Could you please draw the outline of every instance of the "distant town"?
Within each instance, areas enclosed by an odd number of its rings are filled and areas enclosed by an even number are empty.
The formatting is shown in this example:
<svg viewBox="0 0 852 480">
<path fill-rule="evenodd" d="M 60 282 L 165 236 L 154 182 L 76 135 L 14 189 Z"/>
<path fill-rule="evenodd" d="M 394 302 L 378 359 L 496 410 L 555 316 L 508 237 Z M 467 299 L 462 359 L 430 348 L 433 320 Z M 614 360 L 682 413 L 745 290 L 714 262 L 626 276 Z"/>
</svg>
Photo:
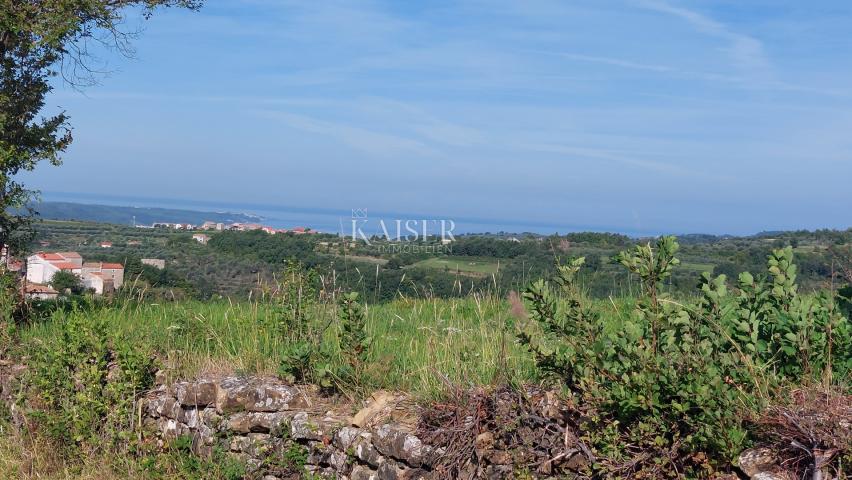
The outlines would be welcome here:
<svg viewBox="0 0 852 480">
<path fill-rule="evenodd" d="M 219 222 L 207 221 L 199 225 L 194 225 L 190 223 L 155 222 L 150 225 L 134 225 L 138 228 L 159 228 L 190 231 L 194 230 L 217 231 L 244 231 L 261 230 L 270 234 L 288 233 L 299 234 L 313 234 L 318 232 L 310 228 L 300 226 L 289 229 L 280 229 L 256 223 L 225 223 Z"/>
<path fill-rule="evenodd" d="M 39 251 L 27 257 L 25 262 L 8 254 L 5 246 L 0 253 L 0 264 L 5 265 L 6 271 L 17 272 L 21 279 L 22 289 L 28 298 L 40 300 L 52 300 L 57 298 L 63 293 L 62 288 L 57 286 L 57 274 L 71 275 L 78 280 L 83 289 L 95 295 L 108 295 L 120 289 L 124 283 L 125 264 L 113 262 L 86 262 L 78 252 L 72 251 L 51 252 Z M 138 229 L 165 229 L 196 232 L 203 231 L 262 231 L 272 235 L 289 233 L 294 235 L 315 234 L 319 232 L 308 227 L 299 226 L 288 229 L 276 228 L 256 223 L 245 223 L 239 222 L 229 223 L 206 221 L 197 225 L 189 223 L 155 222 L 149 225 L 134 225 Z M 153 258 L 142 258 L 141 263 L 160 269 L 165 268 L 165 260 Z M 194 233 L 192 239 L 205 246 L 211 237 L 204 233 Z M 112 249 L 113 242 L 105 240 L 97 243 L 101 248 Z M 47 243 L 42 243 L 42 247 L 48 247 Z"/>
</svg>

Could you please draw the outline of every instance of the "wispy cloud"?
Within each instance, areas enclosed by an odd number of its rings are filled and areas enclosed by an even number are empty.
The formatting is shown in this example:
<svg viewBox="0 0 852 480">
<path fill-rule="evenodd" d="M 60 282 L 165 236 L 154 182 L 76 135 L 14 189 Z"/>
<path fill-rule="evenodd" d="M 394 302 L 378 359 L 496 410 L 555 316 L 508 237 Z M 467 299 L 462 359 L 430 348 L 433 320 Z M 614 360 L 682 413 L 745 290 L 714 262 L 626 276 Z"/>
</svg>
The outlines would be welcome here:
<svg viewBox="0 0 852 480">
<path fill-rule="evenodd" d="M 711 178 L 722 180 L 727 178 L 714 175 L 692 168 L 685 168 L 679 165 L 639 157 L 621 152 L 600 148 L 584 146 L 577 146 L 549 143 L 537 143 L 533 144 L 523 144 L 517 145 L 518 148 L 531 151 L 560 154 L 577 158 L 584 158 L 617 163 L 656 173 L 660 173 L 672 176 L 683 177 L 693 177 L 706 179 Z"/>
<path fill-rule="evenodd" d="M 726 25 L 696 11 L 672 5 L 661 0 L 636 0 L 636 4 L 647 9 L 674 16 L 686 21 L 700 32 L 728 41 L 729 45 L 726 49 L 736 65 L 744 69 L 755 71 L 765 71 L 770 67 L 770 63 L 765 53 L 762 42 L 751 36 L 734 31 Z"/>
<path fill-rule="evenodd" d="M 664 65 L 638 62 L 616 58 L 568 53 L 558 53 L 557 55 L 573 60 L 607 65 L 631 69 L 658 72 L 674 72 L 679 70 L 676 68 Z"/>
<path fill-rule="evenodd" d="M 390 157 L 401 155 L 435 156 L 439 153 L 419 140 L 391 134 L 378 132 L 337 122 L 330 122 L 306 116 L 286 112 L 266 110 L 257 110 L 257 114 L 267 118 L 279 121 L 288 126 L 302 131 L 331 137 L 352 148 L 371 155 Z"/>
</svg>

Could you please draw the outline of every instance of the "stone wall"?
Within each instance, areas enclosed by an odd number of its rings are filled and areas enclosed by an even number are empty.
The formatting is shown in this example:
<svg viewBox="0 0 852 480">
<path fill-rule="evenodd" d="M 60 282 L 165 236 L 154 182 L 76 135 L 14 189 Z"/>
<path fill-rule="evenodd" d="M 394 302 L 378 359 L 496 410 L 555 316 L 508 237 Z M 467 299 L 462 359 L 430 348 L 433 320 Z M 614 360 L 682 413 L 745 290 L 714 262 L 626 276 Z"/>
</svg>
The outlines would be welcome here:
<svg viewBox="0 0 852 480">
<path fill-rule="evenodd" d="M 340 398 L 320 396 L 314 387 L 288 385 L 276 378 L 242 377 L 219 377 L 180 382 L 170 386 L 161 385 L 146 394 L 139 402 L 139 417 L 144 440 L 166 447 L 180 437 L 191 439 L 191 449 L 196 455 L 207 456 L 220 452 L 240 458 L 247 465 L 250 479 L 277 480 L 303 478 L 306 472 L 316 477 L 350 480 L 442 479 L 446 477 L 433 470 L 447 452 L 426 445 L 414 432 L 419 419 L 417 407 L 404 395 L 379 391 L 362 404 L 354 405 Z M 534 446 L 543 451 L 548 462 L 531 462 L 528 453 L 502 447 L 494 440 L 494 432 L 486 431 L 475 436 L 471 458 L 460 477 L 493 479 L 514 478 L 519 471 L 532 472 L 531 465 L 536 465 L 533 475 L 537 478 L 549 478 L 553 474 L 561 478 L 583 469 L 590 454 L 569 446 L 578 445 L 567 428 L 564 432 L 565 445 Z M 718 479 L 792 480 L 797 477 L 784 468 L 782 459 L 772 449 L 756 448 L 744 452 L 737 461 L 741 475 L 718 475 Z M 19 379 L 26 367 L 0 361 L 0 403 L 18 426 L 24 426 L 24 412 L 16 402 L 21 396 Z M 563 405 L 552 392 L 528 391 L 527 396 L 534 404 L 539 417 L 560 418 Z M 529 425 L 520 430 L 537 428 Z M 558 450 L 566 453 L 553 456 Z"/>
<path fill-rule="evenodd" d="M 258 479 L 271 480 L 292 476 L 292 465 L 281 461 L 295 448 L 307 454 L 305 468 L 309 472 L 332 478 L 357 480 L 370 479 L 403 479 L 432 478 L 429 459 L 436 453 L 412 434 L 413 426 L 394 412 L 406 398 L 381 392 L 375 395 L 368 405 L 353 416 L 351 411 L 341 411 L 308 387 L 293 387 L 273 378 L 249 378 L 228 377 L 177 383 L 170 387 L 162 386 L 151 392 L 141 402 L 143 429 L 148 437 L 164 444 L 181 436 L 192 438 L 192 450 L 199 455 L 210 455 L 215 448 L 242 458 Z"/>
</svg>

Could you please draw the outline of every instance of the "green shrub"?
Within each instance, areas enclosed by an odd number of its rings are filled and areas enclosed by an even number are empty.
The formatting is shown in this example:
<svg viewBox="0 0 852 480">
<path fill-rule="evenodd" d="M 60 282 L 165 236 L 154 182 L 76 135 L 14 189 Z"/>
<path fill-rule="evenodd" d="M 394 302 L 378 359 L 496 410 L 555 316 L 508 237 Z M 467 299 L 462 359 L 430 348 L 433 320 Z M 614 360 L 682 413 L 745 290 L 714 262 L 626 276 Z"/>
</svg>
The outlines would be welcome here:
<svg viewBox="0 0 852 480">
<path fill-rule="evenodd" d="M 340 372 L 338 376 L 354 384 L 360 380 L 364 372 L 370 340 L 365 328 L 366 320 L 363 308 L 358 301 L 358 292 L 352 292 L 342 296 L 340 303 L 340 350 L 344 361 L 340 368 Z"/>
<path fill-rule="evenodd" d="M 104 322 L 99 317 L 80 312 L 73 312 L 61 328 L 61 335 L 55 338 L 36 342 L 32 351 L 26 383 L 31 400 L 32 414 L 49 437 L 70 454 L 86 451 L 126 447 L 133 438 L 135 400 L 153 383 L 153 362 L 151 358 L 139 352 L 126 340 L 109 336 Z"/>
<path fill-rule="evenodd" d="M 832 371 L 843 379 L 850 369 L 850 323 L 835 310 L 833 300 L 824 294 L 803 299 L 797 292 L 791 248 L 772 251 L 768 261 L 769 278 L 754 279 L 749 273 L 741 274 L 737 298 L 729 299 L 725 276 L 702 275 L 700 284 L 701 298 L 693 305 L 678 303 L 664 293 L 665 282 L 678 262 L 675 256 L 678 246 L 673 237 L 660 237 L 655 246 L 641 245 L 616 256 L 617 261 L 638 277 L 644 290 L 631 313 L 603 323 L 576 286 L 576 275 L 583 263 L 583 258 L 559 266 L 554 284 L 538 281 L 525 292 L 536 325 L 520 334 L 520 341 L 530 349 L 543 376 L 557 378 L 580 397 L 590 416 L 589 436 L 604 458 L 596 468 L 615 476 L 650 475 L 660 479 L 677 471 L 699 477 L 732 460 L 750 440 L 743 418 L 745 411 L 759 408 L 774 388 L 786 383 L 832 378 Z"/>
</svg>

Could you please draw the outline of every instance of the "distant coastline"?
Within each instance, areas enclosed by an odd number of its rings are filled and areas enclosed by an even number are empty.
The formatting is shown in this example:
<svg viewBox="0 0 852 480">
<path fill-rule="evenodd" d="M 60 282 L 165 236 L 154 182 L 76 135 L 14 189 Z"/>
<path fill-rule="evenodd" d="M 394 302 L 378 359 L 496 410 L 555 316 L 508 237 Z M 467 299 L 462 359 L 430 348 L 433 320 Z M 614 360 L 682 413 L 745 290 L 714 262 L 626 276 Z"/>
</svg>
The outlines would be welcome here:
<svg viewBox="0 0 852 480">
<path fill-rule="evenodd" d="M 150 225 L 154 223 L 185 223 L 200 224 L 208 221 L 213 222 L 231 223 L 244 222 L 257 222 L 264 221 L 263 217 L 254 214 L 223 211 L 216 212 L 141 206 L 123 206 L 83 203 L 43 201 L 32 205 L 40 218 L 48 220 L 88 221 L 93 222 L 126 225 Z"/>
<path fill-rule="evenodd" d="M 58 202 L 127 207 L 133 205 L 140 207 L 159 208 L 198 212 L 241 212 L 240 215 L 255 216 L 264 219 L 262 223 L 278 228 L 291 228 L 295 226 L 305 226 L 321 232 L 351 234 L 352 210 L 253 203 L 233 203 L 199 200 L 139 197 L 49 191 L 41 193 L 45 202 Z M 373 219 L 383 218 L 387 222 L 397 219 L 451 219 L 456 223 L 456 234 L 523 234 L 527 233 L 539 235 L 561 234 L 586 231 L 619 233 L 635 238 L 650 237 L 673 232 L 666 232 L 602 225 L 577 225 L 533 220 L 495 219 L 463 216 L 424 214 L 420 212 L 400 212 L 369 209 L 369 216 Z M 381 232 L 364 230 L 368 234 Z"/>
</svg>

